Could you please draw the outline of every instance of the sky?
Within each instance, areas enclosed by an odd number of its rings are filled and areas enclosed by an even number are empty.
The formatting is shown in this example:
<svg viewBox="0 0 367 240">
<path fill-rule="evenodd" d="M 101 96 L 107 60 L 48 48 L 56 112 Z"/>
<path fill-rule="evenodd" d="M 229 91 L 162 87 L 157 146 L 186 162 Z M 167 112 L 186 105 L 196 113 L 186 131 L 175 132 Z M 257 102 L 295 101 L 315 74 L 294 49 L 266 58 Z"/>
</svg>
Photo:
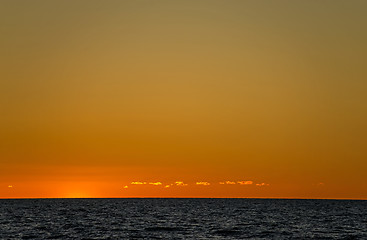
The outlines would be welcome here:
<svg viewBox="0 0 367 240">
<path fill-rule="evenodd" d="M 313 1 L 201 0 L 156 0 L 96 1 L 0 0 L 0 198 L 109 197 L 202 197 L 287 198 L 338 198 L 367 199 L 367 0 L 344 1 L 338 0 Z"/>
</svg>

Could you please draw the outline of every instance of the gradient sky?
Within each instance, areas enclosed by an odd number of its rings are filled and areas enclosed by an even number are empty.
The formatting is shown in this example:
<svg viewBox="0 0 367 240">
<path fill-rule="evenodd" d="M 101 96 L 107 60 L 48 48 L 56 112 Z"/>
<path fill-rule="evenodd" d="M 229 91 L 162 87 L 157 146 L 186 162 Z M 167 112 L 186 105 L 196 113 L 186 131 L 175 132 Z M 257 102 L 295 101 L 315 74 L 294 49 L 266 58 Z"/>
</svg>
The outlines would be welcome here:
<svg viewBox="0 0 367 240">
<path fill-rule="evenodd" d="M 27 197 L 268 197 L 313 198 L 367 198 L 367 0 L 341 1 L 306 1 L 178 0 L 96 1 L 0 0 L 0 198 Z"/>
</svg>

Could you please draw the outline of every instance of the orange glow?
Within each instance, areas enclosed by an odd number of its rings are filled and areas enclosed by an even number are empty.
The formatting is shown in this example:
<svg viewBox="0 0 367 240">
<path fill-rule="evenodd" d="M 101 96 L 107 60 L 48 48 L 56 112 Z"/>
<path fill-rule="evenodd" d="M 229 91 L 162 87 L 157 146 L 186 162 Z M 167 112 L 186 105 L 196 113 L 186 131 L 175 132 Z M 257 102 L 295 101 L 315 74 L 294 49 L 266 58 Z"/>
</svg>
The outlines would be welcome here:
<svg viewBox="0 0 367 240">
<path fill-rule="evenodd" d="M 93 196 L 86 193 L 80 192 L 72 192 L 68 193 L 62 196 L 65 196 L 65 198 L 89 198 L 93 197 Z"/>
<path fill-rule="evenodd" d="M 70 1 L 35 1 L 20 0 L 0 2 L 0 198 L 103 197 L 227 197 L 348 198 L 367 199 L 367 126 L 367 70 L 366 65 L 367 47 L 367 1 L 290 1 L 192 0 L 175 1 L 149 0 L 100 1 L 91 0 L 75 4 Z"/>
<path fill-rule="evenodd" d="M 98 184 L 97 186 L 92 186 L 94 185 L 93 183 L 85 182 L 68 182 L 64 183 L 60 183 L 58 184 L 63 184 L 58 188 L 57 195 L 58 195 L 63 198 L 92 198 L 95 194 L 96 196 Z"/>
</svg>

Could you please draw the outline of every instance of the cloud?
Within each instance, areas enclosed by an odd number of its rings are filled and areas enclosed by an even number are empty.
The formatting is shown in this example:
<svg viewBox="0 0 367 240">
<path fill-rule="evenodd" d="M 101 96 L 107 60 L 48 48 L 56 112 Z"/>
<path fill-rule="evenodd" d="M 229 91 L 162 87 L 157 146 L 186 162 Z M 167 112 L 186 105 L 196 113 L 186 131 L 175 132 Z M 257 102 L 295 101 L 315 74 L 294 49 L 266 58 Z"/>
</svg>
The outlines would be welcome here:
<svg viewBox="0 0 367 240">
<path fill-rule="evenodd" d="M 169 188 L 170 186 L 171 185 L 166 185 L 165 188 Z"/>
<path fill-rule="evenodd" d="M 224 183 L 231 185 L 236 184 L 236 182 L 228 181 L 227 181 Z"/>
<path fill-rule="evenodd" d="M 253 181 L 238 181 L 237 183 L 241 185 L 249 185 L 253 184 Z"/>
<path fill-rule="evenodd" d="M 129 187 L 127 186 L 122 187 L 125 189 L 126 189 Z"/>
<path fill-rule="evenodd" d="M 146 182 L 131 182 L 132 185 L 141 185 L 146 184 Z"/>
<path fill-rule="evenodd" d="M 224 184 L 226 183 L 224 182 L 219 182 L 219 184 L 223 185 Z"/>
<path fill-rule="evenodd" d="M 208 186 L 211 184 L 208 182 L 196 182 L 196 185 L 201 185 Z"/>
<path fill-rule="evenodd" d="M 186 186 L 189 184 L 185 184 L 185 183 L 181 181 L 177 181 L 175 182 L 176 186 Z"/>
<path fill-rule="evenodd" d="M 12 188 L 14 186 L 10 185 L 9 184 L 8 188 Z"/>
<path fill-rule="evenodd" d="M 258 183 L 260 184 L 256 184 L 256 186 L 261 186 L 259 187 L 265 186 L 269 186 L 271 184 L 262 183 Z"/>
<path fill-rule="evenodd" d="M 162 184 L 161 182 L 151 182 L 148 184 L 157 186 L 159 185 L 163 185 Z"/>
</svg>

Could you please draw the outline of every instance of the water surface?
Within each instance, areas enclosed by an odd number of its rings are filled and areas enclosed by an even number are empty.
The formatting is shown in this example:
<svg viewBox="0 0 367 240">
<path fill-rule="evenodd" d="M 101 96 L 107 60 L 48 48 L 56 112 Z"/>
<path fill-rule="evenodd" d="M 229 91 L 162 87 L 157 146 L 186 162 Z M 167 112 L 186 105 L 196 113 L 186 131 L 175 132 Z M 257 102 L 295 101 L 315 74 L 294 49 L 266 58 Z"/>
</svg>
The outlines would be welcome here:
<svg viewBox="0 0 367 240">
<path fill-rule="evenodd" d="M 0 239 L 156 239 L 320 239 L 367 239 L 367 201 L 337 200 L 240 199 L 25 199 L 13 200 L 0 200 Z"/>
</svg>

